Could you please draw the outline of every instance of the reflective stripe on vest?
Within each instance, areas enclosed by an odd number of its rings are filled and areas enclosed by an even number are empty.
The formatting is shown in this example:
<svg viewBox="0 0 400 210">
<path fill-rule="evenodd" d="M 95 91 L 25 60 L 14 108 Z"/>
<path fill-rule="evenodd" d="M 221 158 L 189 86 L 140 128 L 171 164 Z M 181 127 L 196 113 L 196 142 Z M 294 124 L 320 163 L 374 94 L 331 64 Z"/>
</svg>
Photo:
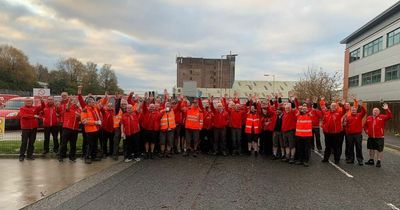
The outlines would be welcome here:
<svg viewBox="0 0 400 210">
<path fill-rule="evenodd" d="M 172 112 L 165 112 L 162 117 L 161 120 L 160 125 L 160 129 L 163 130 L 174 129 L 176 127 L 175 120 L 174 112 L 170 111 Z"/>
</svg>

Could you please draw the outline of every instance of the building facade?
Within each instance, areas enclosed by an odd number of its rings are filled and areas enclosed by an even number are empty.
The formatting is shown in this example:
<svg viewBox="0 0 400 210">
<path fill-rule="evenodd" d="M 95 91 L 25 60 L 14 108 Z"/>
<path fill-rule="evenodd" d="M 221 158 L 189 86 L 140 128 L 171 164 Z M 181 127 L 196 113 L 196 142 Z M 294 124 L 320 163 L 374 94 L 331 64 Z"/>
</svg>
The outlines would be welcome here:
<svg viewBox="0 0 400 210">
<path fill-rule="evenodd" d="M 374 107 L 380 108 L 383 102 L 388 103 L 394 117 L 386 124 L 386 130 L 392 133 L 400 133 L 400 34 L 400 1 L 399 1 L 369 22 L 341 41 L 341 44 L 346 44 L 344 64 L 344 77 L 343 94 L 344 98 L 348 97 L 353 94 L 358 98 L 364 100 L 370 114 Z"/>
<path fill-rule="evenodd" d="M 400 100 L 400 2 L 398 2 L 340 42 L 346 44 L 344 68 L 344 84 L 343 93 L 344 97 L 354 94 L 359 98 L 368 101 L 395 101 Z"/>
<path fill-rule="evenodd" d="M 235 78 L 235 55 L 226 55 L 224 59 L 195 58 L 189 57 L 176 57 L 177 69 L 177 87 L 183 87 L 183 81 L 197 81 L 197 88 L 232 88 Z"/>
</svg>

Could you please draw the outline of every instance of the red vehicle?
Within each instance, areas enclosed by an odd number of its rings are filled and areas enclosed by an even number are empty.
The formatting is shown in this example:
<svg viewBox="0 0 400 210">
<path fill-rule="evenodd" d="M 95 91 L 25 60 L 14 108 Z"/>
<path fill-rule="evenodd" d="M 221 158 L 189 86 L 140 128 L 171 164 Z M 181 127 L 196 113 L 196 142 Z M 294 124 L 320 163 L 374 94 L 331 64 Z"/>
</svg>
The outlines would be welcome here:
<svg viewBox="0 0 400 210">
<path fill-rule="evenodd" d="M 4 100 L 4 102 L 6 102 L 11 99 L 14 98 L 19 97 L 19 95 L 11 94 L 0 94 L 0 99 Z"/>
<path fill-rule="evenodd" d="M 5 125 L 6 129 L 20 129 L 19 119 L 17 119 L 18 111 L 19 113 L 19 108 L 23 106 L 25 101 L 26 97 L 16 97 L 9 100 L 5 103 L 5 107 L 2 109 L 0 109 L 0 117 L 5 117 Z M 39 99 L 35 99 L 32 97 L 28 97 L 35 100 L 34 101 L 34 106 L 40 105 L 40 101 Z"/>
</svg>

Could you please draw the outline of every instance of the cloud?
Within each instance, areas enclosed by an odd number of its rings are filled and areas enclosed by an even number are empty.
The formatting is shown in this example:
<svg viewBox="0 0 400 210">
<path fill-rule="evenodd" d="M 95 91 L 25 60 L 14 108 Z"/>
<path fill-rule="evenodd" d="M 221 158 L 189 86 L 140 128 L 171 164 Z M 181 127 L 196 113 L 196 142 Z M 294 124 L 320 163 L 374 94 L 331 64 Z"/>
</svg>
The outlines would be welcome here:
<svg viewBox="0 0 400 210">
<path fill-rule="evenodd" d="M 258 79 L 266 73 L 275 74 L 278 80 L 296 80 L 308 66 L 314 65 L 319 66 L 328 71 L 342 70 L 344 46 L 339 45 L 340 40 L 396 2 L 396 0 L 379 1 L 375 0 L 334 1 L 306 0 L 299 1 L 283 0 L 239 0 L 234 2 L 226 0 L 217 1 L 157 0 L 153 1 L 103 0 L 87 0 L 78 2 L 69 0 L 0 0 L 0 42 L 13 45 L 23 50 L 30 58 L 31 62 L 44 64 L 52 68 L 60 57 L 75 57 L 85 62 L 90 61 L 100 64 L 111 64 L 116 71 L 121 87 L 128 90 L 162 89 L 172 87 L 176 82 L 176 72 L 175 55 L 218 58 L 231 50 L 238 53 L 236 79 Z"/>
</svg>

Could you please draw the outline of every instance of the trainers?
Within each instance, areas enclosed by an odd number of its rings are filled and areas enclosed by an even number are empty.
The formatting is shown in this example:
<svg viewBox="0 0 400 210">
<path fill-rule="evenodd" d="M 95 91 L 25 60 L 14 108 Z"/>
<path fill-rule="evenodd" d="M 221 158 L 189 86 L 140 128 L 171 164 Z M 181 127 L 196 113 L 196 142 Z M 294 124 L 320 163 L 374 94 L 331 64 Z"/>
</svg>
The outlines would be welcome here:
<svg viewBox="0 0 400 210">
<path fill-rule="evenodd" d="M 364 163 L 367 165 L 374 165 L 374 160 L 372 159 L 370 159 L 366 162 Z"/>
<path fill-rule="evenodd" d="M 380 168 L 381 166 L 381 161 L 379 159 L 376 164 L 376 167 Z"/>
<path fill-rule="evenodd" d="M 222 153 L 223 156 L 227 156 L 227 154 L 224 150 Z"/>
<path fill-rule="evenodd" d="M 290 158 L 288 162 L 290 164 L 294 164 L 295 162 L 293 158 Z"/>
<path fill-rule="evenodd" d="M 131 162 L 133 160 L 129 158 L 127 158 L 123 161 L 126 163 Z"/>
<path fill-rule="evenodd" d="M 25 157 L 24 156 L 20 156 L 22 157 L 19 157 L 19 161 L 21 162 L 24 161 Z"/>
<path fill-rule="evenodd" d="M 141 159 L 139 158 L 135 158 L 133 159 L 137 162 L 141 161 Z"/>
<path fill-rule="evenodd" d="M 358 164 L 359 166 L 363 166 L 364 165 L 362 161 L 359 161 Z"/>
<path fill-rule="evenodd" d="M 303 163 L 304 167 L 309 167 L 309 164 L 306 162 Z"/>
</svg>

